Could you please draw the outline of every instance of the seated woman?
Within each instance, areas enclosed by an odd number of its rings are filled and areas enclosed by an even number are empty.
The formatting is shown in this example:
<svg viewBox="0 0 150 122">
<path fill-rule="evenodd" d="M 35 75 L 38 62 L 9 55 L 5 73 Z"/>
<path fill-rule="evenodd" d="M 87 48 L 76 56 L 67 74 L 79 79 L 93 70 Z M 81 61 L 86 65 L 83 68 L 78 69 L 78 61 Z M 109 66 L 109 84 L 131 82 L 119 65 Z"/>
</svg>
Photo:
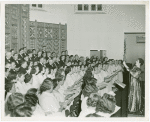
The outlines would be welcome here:
<svg viewBox="0 0 150 122">
<path fill-rule="evenodd" d="M 18 72 L 17 79 L 18 79 L 16 85 L 15 83 L 16 91 L 17 92 L 24 94 L 22 95 L 26 94 L 27 90 L 27 89 L 26 85 L 24 81 L 25 77 L 25 74 L 22 72 Z"/>
<path fill-rule="evenodd" d="M 41 116 L 39 117 L 44 116 L 45 116 L 45 114 L 41 107 L 38 103 L 38 98 L 36 94 L 28 94 L 28 92 L 25 96 L 25 101 L 26 105 L 32 109 L 32 116 L 34 117 L 36 117 Z"/>
<path fill-rule="evenodd" d="M 53 116 L 54 115 L 56 114 L 54 113 L 62 112 L 65 107 L 66 107 L 65 104 L 60 106 L 59 102 L 55 97 L 53 93 L 53 89 L 54 85 L 53 87 L 53 82 L 50 78 L 46 78 L 41 85 L 40 89 L 39 102 L 40 106 L 41 106 L 45 113 L 45 114 L 49 115 L 49 114 Z"/>
<path fill-rule="evenodd" d="M 28 74 L 25 75 L 25 80 L 24 81 L 26 85 L 26 90 L 30 90 L 28 89 L 33 88 L 33 80 L 32 75 Z"/>
<path fill-rule="evenodd" d="M 41 85 L 46 77 L 44 74 L 45 74 L 45 67 L 41 66 L 43 67 L 39 67 L 39 74 L 38 72 L 37 76 L 39 82 L 39 85 Z"/>
<path fill-rule="evenodd" d="M 82 101 L 81 107 L 81 111 L 79 117 L 85 117 L 90 114 L 95 113 L 96 106 L 98 102 L 100 96 L 96 93 L 91 93 L 89 97 L 85 97 Z"/>
<path fill-rule="evenodd" d="M 23 104 L 18 105 L 14 110 L 11 115 L 11 117 L 31 117 L 32 115 L 32 111 L 31 107 L 27 106 L 25 103 L 21 103 Z"/>
<path fill-rule="evenodd" d="M 19 105 L 23 103 L 24 103 L 24 96 L 20 93 L 16 93 L 18 92 L 14 93 L 13 93 L 9 96 L 7 101 L 5 105 L 5 115 L 9 117 L 10 115 L 11 117 L 11 113 L 13 113 L 14 108 Z"/>
</svg>

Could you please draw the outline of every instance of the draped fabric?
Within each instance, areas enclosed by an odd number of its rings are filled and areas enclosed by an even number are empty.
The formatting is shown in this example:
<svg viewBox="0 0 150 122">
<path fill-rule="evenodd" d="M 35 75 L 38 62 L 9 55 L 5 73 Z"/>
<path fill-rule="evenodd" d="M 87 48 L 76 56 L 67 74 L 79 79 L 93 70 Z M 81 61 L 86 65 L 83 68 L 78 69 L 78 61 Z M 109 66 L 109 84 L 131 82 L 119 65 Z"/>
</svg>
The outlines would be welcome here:
<svg viewBox="0 0 150 122">
<path fill-rule="evenodd" d="M 135 67 L 130 71 L 131 75 L 130 90 L 129 96 L 128 107 L 129 111 L 132 112 L 138 112 L 140 110 L 141 106 L 141 93 L 140 78 L 141 70 L 142 69 Z"/>
</svg>

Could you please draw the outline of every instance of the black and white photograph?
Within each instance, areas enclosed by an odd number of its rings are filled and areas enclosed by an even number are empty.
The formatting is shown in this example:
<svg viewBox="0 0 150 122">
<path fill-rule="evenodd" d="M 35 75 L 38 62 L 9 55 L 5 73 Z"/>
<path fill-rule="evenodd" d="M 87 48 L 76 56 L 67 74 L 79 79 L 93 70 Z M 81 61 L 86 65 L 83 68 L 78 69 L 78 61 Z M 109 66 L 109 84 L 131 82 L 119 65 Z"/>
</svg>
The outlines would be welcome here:
<svg viewBox="0 0 150 122">
<path fill-rule="evenodd" d="M 146 49 L 147 39 L 146 19 L 148 2 L 130 2 L 127 4 L 120 3 L 112 4 L 108 2 L 80 2 L 66 4 L 61 2 L 56 4 L 40 2 L 16 3 L 3 3 L 5 11 L 4 16 L 5 17 L 4 48 L 4 74 L 2 78 L 4 90 L 3 95 L 3 118 L 9 118 L 10 120 L 17 117 L 22 118 L 22 117 L 35 118 L 35 120 L 41 120 L 46 117 L 48 121 L 53 118 L 62 120 L 63 119 L 75 118 L 82 119 L 99 119 L 107 118 L 110 120 L 116 118 L 130 118 L 143 118 L 148 117 L 148 109 L 149 105 L 148 101 L 149 95 L 145 98 L 149 91 L 146 93 L 146 87 L 148 87 L 149 79 L 146 78 L 148 64 L 146 68 Z"/>
</svg>

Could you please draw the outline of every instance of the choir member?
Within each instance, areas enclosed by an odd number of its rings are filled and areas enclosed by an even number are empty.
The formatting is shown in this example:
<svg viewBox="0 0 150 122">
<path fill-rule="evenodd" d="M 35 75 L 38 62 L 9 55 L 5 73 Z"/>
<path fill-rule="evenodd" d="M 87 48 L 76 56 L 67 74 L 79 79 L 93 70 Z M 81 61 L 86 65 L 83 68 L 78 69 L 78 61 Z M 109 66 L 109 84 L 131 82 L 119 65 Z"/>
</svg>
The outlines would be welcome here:
<svg viewBox="0 0 150 122">
<path fill-rule="evenodd" d="M 18 50 L 20 51 L 19 52 L 18 59 L 20 63 L 24 60 L 23 51 L 24 53 L 23 48 L 22 48 Z"/>
<path fill-rule="evenodd" d="M 5 64 L 7 63 L 11 63 L 11 59 L 10 61 L 11 56 L 11 52 L 8 52 L 6 53 Z"/>
<path fill-rule="evenodd" d="M 43 46 L 42 52 L 43 53 L 41 54 L 46 53 L 46 46 Z"/>
<path fill-rule="evenodd" d="M 25 47 L 23 47 L 23 56 L 24 58 L 27 54 L 28 56 L 27 52 L 27 48 Z"/>
</svg>

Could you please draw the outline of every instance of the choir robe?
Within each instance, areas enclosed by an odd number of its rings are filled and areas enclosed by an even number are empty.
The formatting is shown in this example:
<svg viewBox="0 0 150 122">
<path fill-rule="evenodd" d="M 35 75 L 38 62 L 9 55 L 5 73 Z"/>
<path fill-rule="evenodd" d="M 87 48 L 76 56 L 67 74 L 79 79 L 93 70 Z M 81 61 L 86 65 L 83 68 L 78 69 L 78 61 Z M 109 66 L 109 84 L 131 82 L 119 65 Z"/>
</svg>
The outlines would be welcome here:
<svg viewBox="0 0 150 122">
<path fill-rule="evenodd" d="M 59 103 L 60 102 L 64 102 L 65 100 L 64 95 L 62 95 L 59 91 L 53 90 L 53 94 Z"/>
<path fill-rule="evenodd" d="M 72 78 L 72 74 L 68 73 L 66 77 L 66 79 L 64 83 L 64 84 L 65 89 L 69 88 L 68 87 L 73 85 L 74 84 L 74 80 Z"/>
<path fill-rule="evenodd" d="M 47 67 L 51 69 L 53 68 L 51 64 L 47 63 L 46 66 Z"/>
<path fill-rule="evenodd" d="M 15 64 L 16 64 L 16 68 L 19 68 L 21 65 L 18 60 L 14 60 Z"/>
<path fill-rule="evenodd" d="M 23 55 L 19 54 L 18 57 L 19 63 L 21 63 L 24 59 Z"/>
<path fill-rule="evenodd" d="M 20 67 L 19 70 L 19 72 L 23 72 L 25 75 L 27 73 L 27 69 L 22 67 Z"/>
<path fill-rule="evenodd" d="M 39 89 L 40 85 L 38 77 L 36 74 L 34 74 L 32 75 L 33 79 L 32 87 L 38 89 Z"/>
<path fill-rule="evenodd" d="M 12 69 L 11 68 L 10 73 L 16 73 L 18 72 L 14 69 Z"/>
<path fill-rule="evenodd" d="M 121 66 L 119 64 L 118 66 L 118 70 L 120 70 L 118 73 L 117 77 L 119 77 L 117 79 L 121 82 L 123 82 L 123 74 L 122 70 L 123 70 Z"/>
<path fill-rule="evenodd" d="M 22 56 L 24 57 L 28 55 L 27 53 L 23 53 Z"/>
<path fill-rule="evenodd" d="M 86 117 L 88 115 L 96 112 L 95 109 L 97 107 L 88 107 L 87 105 L 87 101 L 88 97 L 85 97 L 82 101 L 81 107 L 81 111 L 79 117 L 79 118 Z"/>
<path fill-rule="evenodd" d="M 59 103 L 55 97 L 53 93 L 44 92 L 40 95 L 39 96 L 39 103 L 41 107 L 44 111 L 45 112 L 49 112 L 54 113 L 58 112 L 58 111 L 60 107 Z"/>
<path fill-rule="evenodd" d="M 32 113 L 32 117 L 44 117 L 45 115 L 44 111 L 43 110 L 39 104 L 37 104 L 36 107 L 35 111 Z"/>
<path fill-rule="evenodd" d="M 48 74 L 47 77 L 53 79 L 55 79 L 55 74 Z"/>
<path fill-rule="evenodd" d="M 22 93 L 24 96 L 26 94 L 28 89 L 27 88 L 25 82 L 21 82 L 19 81 L 15 84 L 16 92 Z"/>
<path fill-rule="evenodd" d="M 65 67 L 65 62 L 64 62 L 61 60 L 60 59 L 59 66 L 60 67 Z"/>
<path fill-rule="evenodd" d="M 39 83 L 40 86 L 43 82 L 45 78 L 46 80 L 46 76 L 39 73 L 37 76 Z"/>
</svg>

